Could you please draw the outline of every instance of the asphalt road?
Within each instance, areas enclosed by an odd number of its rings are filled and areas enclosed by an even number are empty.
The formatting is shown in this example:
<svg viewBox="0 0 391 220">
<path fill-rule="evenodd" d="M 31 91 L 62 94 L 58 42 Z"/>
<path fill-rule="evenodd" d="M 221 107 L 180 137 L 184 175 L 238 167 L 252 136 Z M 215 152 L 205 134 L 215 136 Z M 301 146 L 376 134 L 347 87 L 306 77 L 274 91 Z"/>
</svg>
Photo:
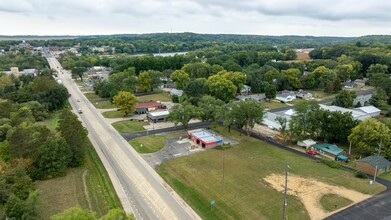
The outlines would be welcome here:
<svg viewBox="0 0 391 220">
<path fill-rule="evenodd" d="M 51 68 L 59 70 L 58 77 L 67 88 L 71 95 L 70 102 L 75 112 L 80 108 L 84 112 L 78 115 L 89 132 L 89 137 L 102 161 L 111 179 L 125 211 L 134 213 L 137 219 L 201 219 L 163 180 L 142 158 L 96 110 L 83 94 L 72 80 L 69 74 L 63 70 L 57 60 L 46 53 Z"/>
</svg>

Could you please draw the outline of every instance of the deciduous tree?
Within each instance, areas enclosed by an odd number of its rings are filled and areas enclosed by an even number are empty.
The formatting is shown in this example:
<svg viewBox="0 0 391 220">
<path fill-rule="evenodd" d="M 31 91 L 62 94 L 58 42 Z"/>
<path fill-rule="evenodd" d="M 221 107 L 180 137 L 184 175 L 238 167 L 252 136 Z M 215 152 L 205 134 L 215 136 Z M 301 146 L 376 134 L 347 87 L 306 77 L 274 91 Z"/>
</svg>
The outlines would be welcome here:
<svg viewBox="0 0 391 220">
<path fill-rule="evenodd" d="M 113 97 L 113 104 L 116 105 L 125 116 L 129 114 L 129 113 L 133 113 L 136 109 L 135 108 L 137 101 L 136 97 L 131 93 L 129 92 L 120 91 L 117 95 Z"/>
<path fill-rule="evenodd" d="M 358 96 L 353 92 L 345 90 L 343 90 L 334 98 L 336 98 L 335 103 L 335 105 L 346 108 L 350 108 L 353 107 L 353 100 Z"/>
</svg>

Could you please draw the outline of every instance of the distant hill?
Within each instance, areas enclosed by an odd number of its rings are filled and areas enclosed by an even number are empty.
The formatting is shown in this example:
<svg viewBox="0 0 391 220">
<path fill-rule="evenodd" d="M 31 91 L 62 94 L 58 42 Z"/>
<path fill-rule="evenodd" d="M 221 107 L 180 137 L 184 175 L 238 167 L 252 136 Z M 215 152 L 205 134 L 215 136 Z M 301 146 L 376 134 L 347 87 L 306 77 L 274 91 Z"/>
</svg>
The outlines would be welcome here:
<svg viewBox="0 0 391 220">
<path fill-rule="evenodd" d="M 61 39 L 74 39 L 78 37 L 76 36 L 71 36 L 67 35 L 61 36 L 51 36 L 49 35 L 45 36 L 35 35 L 11 35 L 13 36 L 7 35 L 0 35 L 0 40 L 14 40 L 12 41 L 21 40 L 44 40 Z"/>
<path fill-rule="evenodd" d="M 362 36 L 355 39 L 353 40 L 356 42 L 360 42 L 364 44 L 373 43 L 383 43 L 390 44 L 391 42 L 391 35 L 369 35 L 365 36 Z"/>
</svg>

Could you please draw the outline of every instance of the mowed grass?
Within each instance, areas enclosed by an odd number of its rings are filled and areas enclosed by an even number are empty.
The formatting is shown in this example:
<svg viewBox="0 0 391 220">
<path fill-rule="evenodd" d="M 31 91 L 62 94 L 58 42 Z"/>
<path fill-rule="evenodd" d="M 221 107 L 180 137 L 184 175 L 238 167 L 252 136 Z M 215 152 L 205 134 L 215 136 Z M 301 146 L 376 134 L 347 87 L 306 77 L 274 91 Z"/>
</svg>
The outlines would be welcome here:
<svg viewBox="0 0 391 220">
<path fill-rule="evenodd" d="M 391 171 L 384 173 L 379 176 L 381 178 L 386 180 L 391 181 Z"/>
<path fill-rule="evenodd" d="M 262 102 L 264 107 L 267 109 L 275 109 L 280 108 L 287 107 L 289 106 L 285 104 L 280 102 L 281 101 L 275 101 L 273 100 L 269 102 L 264 101 L 266 102 Z"/>
<path fill-rule="evenodd" d="M 102 113 L 102 115 L 106 118 L 120 118 L 124 117 L 124 114 L 120 111 L 114 110 L 112 111 L 107 111 Z"/>
<path fill-rule="evenodd" d="M 311 92 L 314 98 L 317 99 L 321 100 L 331 98 L 333 98 L 337 95 L 335 94 L 329 94 L 324 92 L 320 90 L 309 90 L 309 92 Z"/>
<path fill-rule="evenodd" d="M 146 130 L 142 127 L 145 125 L 149 125 L 148 124 L 147 122 L 134 121 L 126 120 L 127 121 L 122 121 L 113 123 L 112 126 L 119 132 L 129 133 L 134 132 L 139 132 L 144 131 Z"/>
<path fill-rule="evenodd" d="M 166 162 L 157 169 L 159 173 L 193 208 L 203 219 L 281 219 L 283 197 L 283 193 L 277 191 L 262 179 L 273 173 L 284 175 L 285 161 L 290 165 L 289 173 L 335 185 L 339 185 L 365 193 L 374 194 L 382 191 L 386 188 L 379 184 L 370 186 L 367 180 L 355 178 L 353 173 L 340 169 L 332 169 L 323 164 L 283 150 L 256 139 L 241 135 L 234 131 L 227 133 L 226 128 L 218 127 L 214 130 L 239 142 L 240 143 L 227 150 L 210 150 L 184 157 L 177 158 Z M 310 219 L 302 203 L 295 196 L 288 196 L 288 206 L 287 214 L 289 219 Z M 216 204 L 211 208 L 210 200 L 215 200 Z"/>
<path fill-rule="evenodd" d="M 102 101 L 93 103 L 93 105 L 96 107 L 94 108 L 101 109 L 105 109 L 116 108 L 116 106 L 108 100 L 109 101 Z"/>
<path fill-rule="evenodd" d="M 88 100 L 89 99 L 90 101 L 94 100 L 101 99 L 101 97 L 92 92 L 93 93 L 88 92 L 90 93 L 84 93 L 84 94 Z"/>
<path fill-rule="evenodd" d="M 147 95 L 139 96 L 138 95 L 137 99 L 139 102 L 154 101 L 171 101 L 171 98 L 168 93 L 158 93 L 156 94 Z"/>
<path fill-rule="evenodd" d="M 184 131 L 178 132 L 172 132 L 155 135 L 144 136 L 130 140 L 129 142 L 131 145 L 137 152 L 142 153 L 152 153 L 161 150 L 166 144 L 166 140 L 170 138 L 178 138 L 184 135 Z"/>
<path fill-rule="evenodd" d="M 352 202 L 352 201 L 346 198 L 340 196 L 336 194 L 326 194 L 321 197 L 320 202 L 321 205 L 324 210 L 329 211 L 329 212 L 334 211 L 343 207 L 345 207 L 351 204 Z"/>
</svg>

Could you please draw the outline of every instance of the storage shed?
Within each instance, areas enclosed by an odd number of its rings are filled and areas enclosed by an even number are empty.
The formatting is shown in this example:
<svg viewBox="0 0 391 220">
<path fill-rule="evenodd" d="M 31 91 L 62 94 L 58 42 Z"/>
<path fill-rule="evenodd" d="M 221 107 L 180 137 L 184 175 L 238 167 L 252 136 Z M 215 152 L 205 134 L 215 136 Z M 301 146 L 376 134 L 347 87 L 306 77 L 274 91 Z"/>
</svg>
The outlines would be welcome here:
<svg viewBox="0 0 391 220">
<path fill-rule="evenodd" d="M 164 121 L 167 116 L 169 115 L 169 111 L 160 111 L 156 112 L 148 112 L 147 114 L 147 118 L 148 120 L 153 122 L 155 123 L 160 121 Z"/>
<path fill-rule="evenodd" d="M 391 162 L 381 156 L 373 155 L 375 156 L 369 156 L 361 159 L 357 161 L 356 165 L 356 169 L 371 175 L 375 175 L 376 165 L 377 167 L 377 176 L 383 173 L 390 171 L 391 166 Z"/>
<path fill-rule="evenodd" d="M 207 149 L 215 147 L 222 144 L 223 143 L 222 139 L 221 139 L 217 137 L 206 129 L 197 129 L 193 130 L 187 131 L 188 137 L 190 139 L 197 144 L 199 144 L 203 147 L 201 148 L 207 148 Z"/>
</svg>

